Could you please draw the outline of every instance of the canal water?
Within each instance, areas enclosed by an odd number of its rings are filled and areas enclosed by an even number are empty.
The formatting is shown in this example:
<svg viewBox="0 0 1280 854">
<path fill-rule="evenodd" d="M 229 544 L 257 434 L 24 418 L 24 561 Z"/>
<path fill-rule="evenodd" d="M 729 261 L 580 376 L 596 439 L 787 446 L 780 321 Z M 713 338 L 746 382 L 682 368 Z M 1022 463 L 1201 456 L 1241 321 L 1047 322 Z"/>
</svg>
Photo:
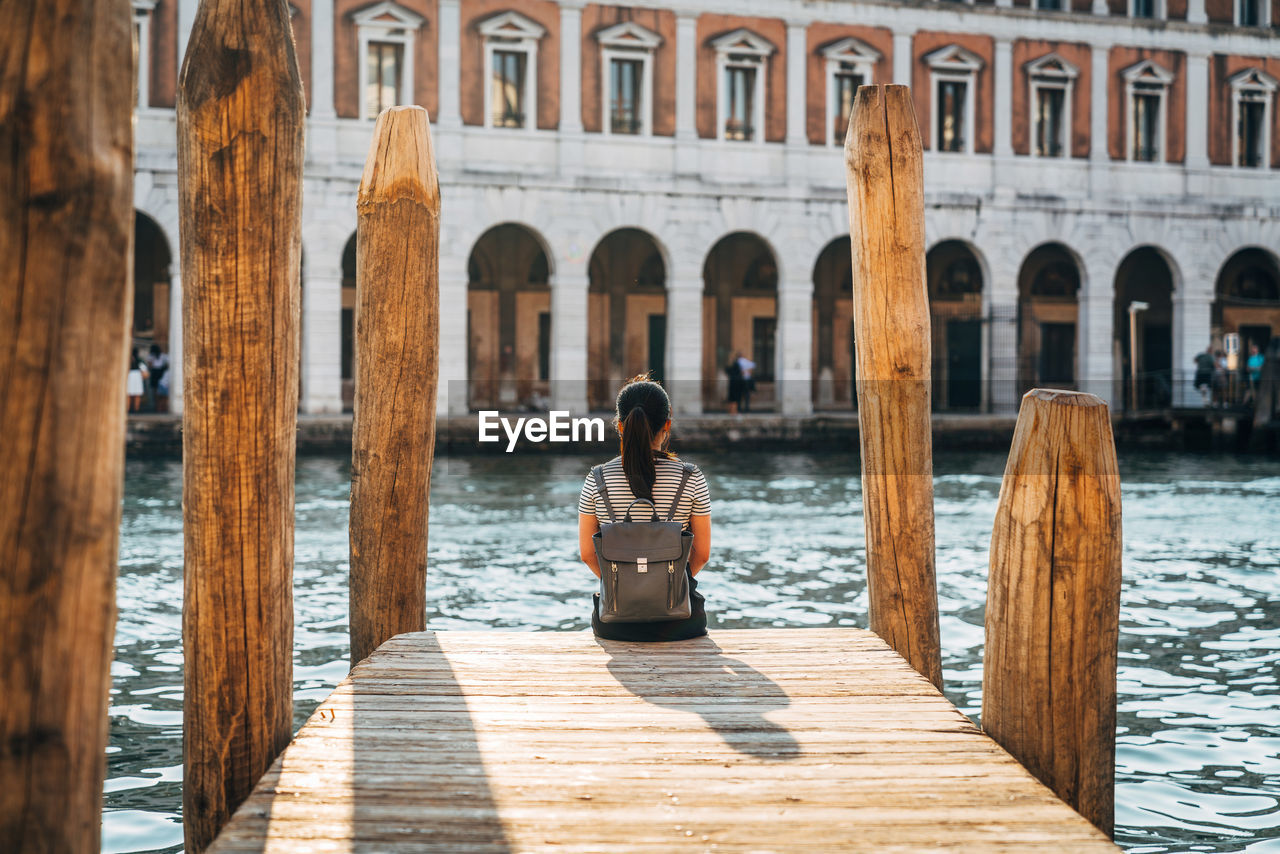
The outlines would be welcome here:
<svg viewBox="0 0 1280 854">
<path fill-rule="evenodd" d="M 1121 457 L 1125 545 L 1119 669 L 1116 838 L 1130 852 L 1201 851 L 1280 852 L 1280 462 L 1239 458 L 1125 453 Z M 714 628 L 867 625 L 858 463 L 855 455 L 755 454 L 687 454 L 707 472 L 714 518 L 713 559 L 699 578 Z M 126 473 L 103 837 L 105 852 L 177 851 L 181 848 L 182 594 L 181 469 L 174 461 L 129 461 Z M 427 626 L 437 629 L 581 630 L 587 627 L 593 578 L 576 560 L 576 501 L 588 463 L 582 457 L 548 457 L 439 459 L 432 489 Z M 348 463 L 337 458 L 304 458 L 298 462 L 295 591 L 295 727 L 346 673 Z M 936 457 L 937 559 L 945 675 L 948 697 L 975 720 L 980 710 L 984 596 L 990 533 L 1004 461 L 1003 454 L 949 454 Z"/>
</svg>

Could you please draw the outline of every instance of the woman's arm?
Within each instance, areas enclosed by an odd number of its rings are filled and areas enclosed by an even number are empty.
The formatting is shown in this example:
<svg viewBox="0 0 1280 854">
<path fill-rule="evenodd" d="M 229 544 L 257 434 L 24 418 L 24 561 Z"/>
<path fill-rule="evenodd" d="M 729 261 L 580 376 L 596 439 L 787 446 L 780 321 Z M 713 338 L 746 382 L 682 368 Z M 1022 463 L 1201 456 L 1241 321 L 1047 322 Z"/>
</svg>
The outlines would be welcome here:
<svg viewBox="0 0 1280 854">
<path fill-rule="evenodd" d="M 711 526 L 711 515 L 695 515 L 690 517 L 690 525 L 694 538 L 690 558 L 690 569 L 692 575 L 696 575 L 709 560 L 710 552 Z"/>
<path fill-rule="evenodd" d="M 579 537 L 580 557 L 597 578 L 600 577 L 600 570 L 598 566 L 592 538 L 599 529 L 598 518 L 593 514 L 585 514 L 579 513 Z M 696 538 L 695 540 L 695 552 L 696 550 Z"/>
</svg>

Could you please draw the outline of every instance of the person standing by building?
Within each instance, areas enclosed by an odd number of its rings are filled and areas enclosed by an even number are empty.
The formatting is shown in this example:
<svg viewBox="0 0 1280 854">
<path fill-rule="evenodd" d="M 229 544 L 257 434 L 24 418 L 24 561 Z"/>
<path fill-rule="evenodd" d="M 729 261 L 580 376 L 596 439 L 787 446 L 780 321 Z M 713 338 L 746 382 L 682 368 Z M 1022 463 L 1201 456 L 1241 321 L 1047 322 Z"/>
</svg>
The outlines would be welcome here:
<svg viewBox="0 0 1280 854">
<path fill-rule="evenodd" d="M 1194 387 L 1201 393 L 1203 406 L 1208 406 L 1210 402 L 1215 368 L 1215 362 L 1212 350 L 1212 340 L 1204 351 L 1197 354 L 1194 358 L 1195 369 L 1194 380 Z"/>
<path fill-rule="evenodd" d="M 755 389 L 755 382 L 753 373 L 756 363 L 739 353 L 736 360 L 741 372 L 742 382 L 742 390 L 739 408 L 740 412 L 749 412 L 749 398 Z"/>
<path fill-rule="evenodd" d="M 162 352 L 158 344 L 152 343 L 147 361 L 149 372 L 149 380 L 155 412 L 168 412 L 168 374 L 170 363 L 168 355 Z"/>
<path fill-rule="evenodd" d="M 137 347 L 131 349 L 130 357 L 128 365 L 127 383 L 128 411 L 132 413 L 141 411 L 143 398 L 148 371 L 146 363 L 140 356 Z"/>
<path fill-rule="evenodd" d="M 741 367 L 739 363 L 740 353 L 735 353 L 724 369 L 728 379 L 728 392 L 727 397 L 729 414 L 737 414 L 742 400 L 744 386 Z"/>
<path fill-rule="evenodd" d="M 1249 353 L 1246 365 L 1249 388 L 1249 400 L 1255 399 L 1261 379 L 1261 374 L 1265 359 L 1257 343 L 1252 341 L 1249 344 Z"/>
</svg>

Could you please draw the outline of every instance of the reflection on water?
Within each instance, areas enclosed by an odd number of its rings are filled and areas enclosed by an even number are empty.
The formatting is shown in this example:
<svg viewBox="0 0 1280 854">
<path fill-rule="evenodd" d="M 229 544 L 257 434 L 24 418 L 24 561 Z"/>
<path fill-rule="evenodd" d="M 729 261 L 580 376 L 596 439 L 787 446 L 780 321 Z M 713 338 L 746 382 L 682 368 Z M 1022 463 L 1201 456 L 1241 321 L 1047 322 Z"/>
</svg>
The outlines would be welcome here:
<svg viewBox="0 0 1280 854">
<path fill-rule="evenodd" d="M 1125 556 L 1121 623 L 1117 768 L 1117 840 L 1132 851 L 1280 851 L 1280 463 L 1250 459 L 1124 454 L 1122 461 Z M 865 625 L 860 489 L 856 456 L 791 454 L 688 455 L 707 472 L 715 522 L 712 562 L 699 579 L 713 627 Z M 428 615 L 430 628 L 585 629 L 594 577 L 576 561 L 576 498 L 589 462 L 579 457 L 523 457 L 516 473 L 509 459 L 451 459 L 437 471 L 432 490 Z M 131 461 L 127 467 L 103 848 L 109 852 L 177 850 L 181 847 L 181 469 L 175 462 Z M 295 594 L 295 724 L 299 726 L 346 671 L 348 465 L 344 460 L 305 458 L 298 465 Z M 936 462 L 937 559 L 945 674 L 949 698 L 975 719 L 980 709 L 982 626 L 988 546 L 1004 458 L 996 454 L 940 454 Z"/>
</svg>

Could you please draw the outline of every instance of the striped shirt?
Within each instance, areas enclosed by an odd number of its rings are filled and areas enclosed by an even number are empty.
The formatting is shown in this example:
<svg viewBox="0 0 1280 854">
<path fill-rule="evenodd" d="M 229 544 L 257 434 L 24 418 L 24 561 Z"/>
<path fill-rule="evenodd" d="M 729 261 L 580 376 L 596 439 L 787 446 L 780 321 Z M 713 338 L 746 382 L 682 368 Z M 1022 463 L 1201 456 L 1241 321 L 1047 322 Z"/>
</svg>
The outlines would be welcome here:
<svg viewBox="0 0 1280 854">
<path fill-rule="evenodd" d="M 616 457 L 603 465 L 603 474 L 610 501 L 617 518 L 612 520 L 603 499 L 598 493 L 594 476 L 588 471 L 579 499 L 579 514 L 594 515 L 601 521 L 621 521 L 628 507 L 635 498 L 626 478 L 620 457 Z M 653 498 L 659 517 L 665 519 L 683 475 L 683 463 L 677 459 L 655 459 L 656 476 L 653 491 Z M 673 518 L 688 527 L 690 516 L 708 516 L 711 510 L 708 488 L 702 472 L 694 466 Z M 648 521 L 647 505 L 641 504 L 634 509 L 633 517 Z"/>
</svg>

